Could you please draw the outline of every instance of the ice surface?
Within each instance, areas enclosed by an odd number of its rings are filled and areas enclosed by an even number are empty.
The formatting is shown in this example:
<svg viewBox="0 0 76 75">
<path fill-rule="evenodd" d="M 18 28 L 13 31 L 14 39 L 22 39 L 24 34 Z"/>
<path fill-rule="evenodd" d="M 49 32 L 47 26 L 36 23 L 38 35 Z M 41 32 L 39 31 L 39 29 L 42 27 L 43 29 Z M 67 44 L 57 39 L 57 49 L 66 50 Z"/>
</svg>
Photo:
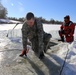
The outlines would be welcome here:
<svg viewBox="0 0 76 75">
<path fill-rule="evenodd" d="M 0 51 L 4 50 L 5 49 L 22 49 L 22 43 L 21 34 L 22 36 L 21 32 L 22 24 L 20 24 L 13 30 L 12 30 L 15 25 L 16 24 L 2 24 L 4 25 L 0 25 Z M 56 57 L 61 65 L 64 64 L 61 62 L 65 60 L 64 59 L 67 53 L 67 52 L 69 48 L 69 51 L 67 57 L 66 63 L 64 68 L 63 71 L 63 75 L 76 75 L 76 38 L 73 43 L 69 44 L 70 43 L 61 43 L 57 46 L 60 47 L 57 49 L 59 49 L 54 57 L 56 56 Z M 57 38 L 59 38 L 58 32 L 60 25 L 50 25 L 44 24 L 43 27 L 45 32 L 50 33 L 51 33 L 54 39 Z M 0 56 L 0 61 L 2 59 Z M 8 37 L 5 36 L 8 34 Z M 76 36 L 74 33 L 75 37 L 76 37 Z M 15 67 L 17 67 L 16 65 Z M 75 32 L 76 34 L 76 31 Z"/>
</svg>

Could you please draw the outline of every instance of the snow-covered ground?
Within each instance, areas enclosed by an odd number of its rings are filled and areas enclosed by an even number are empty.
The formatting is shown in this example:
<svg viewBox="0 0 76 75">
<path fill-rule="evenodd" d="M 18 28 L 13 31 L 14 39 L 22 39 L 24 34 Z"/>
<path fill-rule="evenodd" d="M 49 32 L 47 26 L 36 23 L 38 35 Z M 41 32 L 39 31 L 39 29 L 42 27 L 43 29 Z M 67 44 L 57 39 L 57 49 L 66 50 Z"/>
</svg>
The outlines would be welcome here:
<svg viewBox="0 0 76 75">
<path fill-rule="evenodd" d="M 66 56 L 68 50 L 69 48 L 69 51 L 67 57 L 66 63 L 63 69 L 62 74 L 63 75 L 76 75 L 76 39 L 75 39 L 73 43 L 72 44 L 66 43 L 64 43 L 60 42 L 57 46 L 53 47 L 51 47 L 51 49 L 55 49 L 56 50 L 56 54 L 52 55 L 52 58 L 56 60 L 56 62 L 60 64 L 62 67 L 64 59 Z M 20 49 L 18 50 L 22 49 L 21 33 L 22 24 L 20 24 L 13 30 L 12 30 L 15 25 L 16 24 L 3 24 L 5 25 L 0 25 L 0 52 L 3 50 L 8 49 Z M 45 32 L 51 33 L 53 38 L 52 40 L 59 38 L 60 38 L 58 34 L 58 32 L 60 25 L 50 25 L 44 24 L 43 27 Z M 0 60 L 1 62 L 2 58 L 1 52 L 0 55 Z M 6 37 L 7 35 L 8 33 L 8 37 Z M 76 36 L 74 33 L 75 37 L 76 38 Z M 76 31 L 75 32 L 76 34 Z M 48 52 L 49 54 L 49 51 Z"/>
<path fill-rule="evenodd" d="M 21 23 L 21 22 L 13 20 L 5 19 L 0 19 L 0 23 Z"/>
</svg>

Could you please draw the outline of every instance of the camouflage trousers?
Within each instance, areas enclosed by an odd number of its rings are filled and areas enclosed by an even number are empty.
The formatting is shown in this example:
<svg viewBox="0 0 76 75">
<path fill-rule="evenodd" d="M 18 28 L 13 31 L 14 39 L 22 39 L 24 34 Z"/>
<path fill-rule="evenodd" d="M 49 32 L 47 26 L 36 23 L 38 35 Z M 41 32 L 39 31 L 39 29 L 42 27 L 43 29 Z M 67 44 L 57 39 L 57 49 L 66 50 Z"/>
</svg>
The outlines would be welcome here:
<svg viewBox="0 0 76 75">
<path fill-rule="evenodd" d="M 39 44 L 38 37 L 36 37 L 31 40 L 32 46 L 32 50 L 36 53 L 40 52 L 39 51 Z M 40 50 L 46 52 L 48 45 L 49 42 L 51 37 L 52 37 L 51 34 L 49 34 L 45 33 L 43 37 L 44 50 Z"/>
</svg>

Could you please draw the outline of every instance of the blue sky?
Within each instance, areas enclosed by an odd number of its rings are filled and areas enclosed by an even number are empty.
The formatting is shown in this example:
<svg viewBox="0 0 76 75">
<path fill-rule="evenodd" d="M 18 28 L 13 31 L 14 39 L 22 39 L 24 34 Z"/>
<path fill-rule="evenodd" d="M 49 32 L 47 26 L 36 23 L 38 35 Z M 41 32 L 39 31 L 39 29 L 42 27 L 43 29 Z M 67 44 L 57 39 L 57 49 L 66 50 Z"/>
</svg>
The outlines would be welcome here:
<svg viewBox="0 0 76 75">
<path fill-rule="evenodd" d="M 52 18 L 56 20 L 58 20 L 63 21 L 63 17 L 66 15 L 70 15 L 72 21 L 76 22 L 76 0 L 2 0 L 2 4 L 7 8 L 8 12 L 8 16 L 11 17 L 17 17 L 17 18 L 21 17 L 25 17 L 26 13 L 28 12 L 32 12 L 36 15 L 35 16 L 39 17 L 43 16 L 42 17 L 48 20 L 50 20 Z"/>
</svg>

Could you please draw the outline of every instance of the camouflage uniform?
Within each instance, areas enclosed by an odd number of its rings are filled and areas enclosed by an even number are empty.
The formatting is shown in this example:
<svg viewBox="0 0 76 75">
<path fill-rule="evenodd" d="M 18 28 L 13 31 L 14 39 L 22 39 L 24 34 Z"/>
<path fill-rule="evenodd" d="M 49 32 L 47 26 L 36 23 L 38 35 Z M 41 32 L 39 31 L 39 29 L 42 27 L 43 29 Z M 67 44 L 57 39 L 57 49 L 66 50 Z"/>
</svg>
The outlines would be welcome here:
<svg viewBox="0 0 76 75">
<path fill-rule="evenodd" d="M 42 23 L 40 21 L 36 20 L 35 21 L 35 25 L 34 23 L 33 27 L 28 27 L 30 26 L 25 23 L 27 22 L 24 22 L 22 29 L 22 34 L 23 46 L 24 50 L 25 49 L 27 45 L 27 38 L 31 41 L 32 45 L 32 49 L 35 51 L 33 52 L 40 53 L 44 51 L 44 36 L 45 32 L 43 30 Z M 50 38 L 49 37 L 49 39 L 50 39 Z"/>
</svg>

